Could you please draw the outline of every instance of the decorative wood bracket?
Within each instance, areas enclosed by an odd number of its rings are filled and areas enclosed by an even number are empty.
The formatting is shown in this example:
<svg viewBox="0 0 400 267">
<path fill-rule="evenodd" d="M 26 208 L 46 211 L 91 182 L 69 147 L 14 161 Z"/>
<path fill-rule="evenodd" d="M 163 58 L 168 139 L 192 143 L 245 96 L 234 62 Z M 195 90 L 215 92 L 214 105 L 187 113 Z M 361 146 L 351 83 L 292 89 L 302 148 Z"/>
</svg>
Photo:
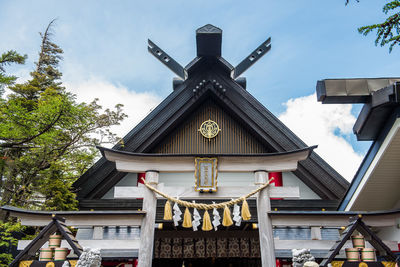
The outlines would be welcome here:
<svg viewBox="0 0 400 267">
<path fill-rule="evenodd" d="M 269 38 L 259 46 L 247 57 L 238 64 L 234 69 L 232 74 L 232 78 L 235 79 L 238 77 L 256 62 L 271 49 L 271 38 Z"/>
<path fill-rule="evenodd" d="M 148 51 L 152 54 L 160 61 L 172 71 L 179 77 L 183 80 L 187 79 L 187 73 L 185 69 L 176 61 L 160 48 L 149 39 L 148 40 Z"/>
</svg>

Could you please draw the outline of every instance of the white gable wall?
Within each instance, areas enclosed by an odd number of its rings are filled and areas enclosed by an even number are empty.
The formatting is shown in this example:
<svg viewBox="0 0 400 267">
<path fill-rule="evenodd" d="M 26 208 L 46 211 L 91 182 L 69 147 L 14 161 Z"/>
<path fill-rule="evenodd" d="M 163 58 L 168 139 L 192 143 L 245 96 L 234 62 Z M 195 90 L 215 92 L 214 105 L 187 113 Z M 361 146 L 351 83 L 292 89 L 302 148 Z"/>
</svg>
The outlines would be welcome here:
<svg viewBox="0 0 400 267">
<path fill-rule="evenodd" d="M 115 186 L 137 186 L 137 173 L 129 173 L 123 177 Z M 104 199 L 113 199 L 114 197 L 114 187 L 113 187 L 101 198 Z"/>
<path fill-rule="evenodd" d="M 229 186 L 249 186 L 254 185 L 254 173 L 252 172 L 239 173 L 219 172 L 218 175 L 218 187 Z M 163 183 L 167 186 L 181 186 L 190 187 L 194 186 L 194 173 L 160 173 L 159 178 L 159 183 Z M 283 186 L 295 186 L 299 187 L 300 193 L 300 199 L 320 199 L 320 197 L 314 192 L 297 177 L 291 172 L 283 173 Z M 129 173 L 114 186 L 137 186 L 137 173 Z M 114 187 L 101 198 L 104 199 L 114 199 Z M 242 192 L 245 194 L 246 192 Z"/>
<path fill-rule="evenodd" d="M 305 184 L 296 176 L 291 172 L 287 172 L 283 173 L 283 186 L 297 186 L 299 187 L 300 195 L 300 199 L 321 199 L 320 197 Z"/>
</svg>

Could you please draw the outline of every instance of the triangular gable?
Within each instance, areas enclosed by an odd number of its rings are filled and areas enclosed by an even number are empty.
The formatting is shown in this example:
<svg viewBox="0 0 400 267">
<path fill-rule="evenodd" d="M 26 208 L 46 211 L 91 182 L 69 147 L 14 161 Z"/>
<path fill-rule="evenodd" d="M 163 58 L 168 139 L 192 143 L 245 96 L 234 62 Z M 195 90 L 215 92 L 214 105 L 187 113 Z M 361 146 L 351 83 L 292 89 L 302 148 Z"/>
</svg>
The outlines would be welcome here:
<svg viewBox="0 0 400 267">
<path fill-rule="evenodd" d="M 150 153 L 191 154 L 252 154 L 273 152 L 264 145 L 241 124 L 237 121 L 212 99 L 207 99 L 193 112 L 186 117 L 180 125 L 176 128 L 157 144 L 154 147 Z M 218 124 L 220 130 L 216 137 L 208 139 L 201 135 L 199 129 L 202 123 L 210 119 Z"/>
<path fill-rule="evenodd" d="M 226 61 L 221 57 L 198 57 L 187 66 L 188 78 L 174 86 L 174 91 L 143 120 L 123 138 L 124 145 L 118 144 L 112 149 L 134 152 L 145 152 L 150 153 L 156 151 L 156 147 L 160 144 L 194 112 L 206 101 L 211 99 L 216 103 L 255 138 L 263 146 L 272 152 L 283 152 L 295 150 L 307 147 L 305 143 L 299 138 L 249 93 L 239 81 L 232 79 L 228 70 Z M 297 177 L 323 199 L 329 200 L 336 200 L 342 198 L 348 186 L 348 182 L 328 164 L 314 152 L 307 160 L 300 162 L 298 168 L 294 173 Z M 126 174 L 116 171 L 114 163 L 108 162 L 102 157 L 98 162 L 75 182 L 74 186 L 78 190 L 78 199 L 99 199 Z"/>
<path fill-rule="evenodd" d="M 38 234 L 34 240 L 27 245 L 25 249 L 18 254 L 14 260 L 10 265 L 11 267 L 18 266 L 20 261 L 27 260 L 35 256 L 41 247 L 48 241 L 49 237 L 57 231 L 61 234 L 63 238 L 67 241 L 73 250 L 75 254 L 79 257 L 83 251 L 83 249 L 72 234 L 65 224 L 64 225 L 65 219 L 58 216 L 53 216 L 52 221 Z"/>
<path fill-rule="evenodd" d="M 282 152 L 294 150 L 306 147 L 306 145 L 281 122 L 245 90 L 233 81 L 226 81 L 217 76 L 220 81 L 219 84 L 227 88 L 224 95 L 213 86 L 205 87 L 202 92 L 198 92 L 195 96 L 189 86 L 184 83 L 166 99 L 124 138 L 124 148 L 119 145 L 113 149 L 135 152 L 150 152 L 190 114 L 206 99 L 212 98 L 227 110 L 259 140 L 273 152 Z M 314 152 L 310 158 L 300 163 L 298 169 L 293 173 L 323 199 L 338 199 L 342 197 L 348 185 L 347 181 Z M 126 174 L 117 172 L 113 163 L 101 159 L 84 175 L 75 183 L 75 187 L 81 189 L 78 194 L 79 198 L 99 198 L 121 179 Z"/>
</svg>

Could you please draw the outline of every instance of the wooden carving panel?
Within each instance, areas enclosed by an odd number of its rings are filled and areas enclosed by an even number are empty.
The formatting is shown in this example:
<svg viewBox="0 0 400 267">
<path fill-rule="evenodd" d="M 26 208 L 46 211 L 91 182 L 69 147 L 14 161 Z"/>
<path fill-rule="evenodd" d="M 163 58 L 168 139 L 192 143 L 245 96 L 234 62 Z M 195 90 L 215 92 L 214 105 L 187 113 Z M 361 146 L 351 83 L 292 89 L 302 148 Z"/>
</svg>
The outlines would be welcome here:
<svg viewBox="0 0 400 267">
<path fill-rule="evenodd" d="M 264 153 L 268 152 L 267 148 L 262 145 L 259 141 L 240 124 L 236 121 L 225 111 L 211 100 L 208 100 L 193 113 L 187 120 L 171 133 L 153 149 L 152 153 L 166 153 L 189 154 L 203 154 L 226 153 L 248 154 L 253 153 Z M 211 120 L 216 122 L 221 130 L 216 137 L 210 139 L 203 137 L 198 130 L 203 122 L 207 120 Z"/>
</svg>

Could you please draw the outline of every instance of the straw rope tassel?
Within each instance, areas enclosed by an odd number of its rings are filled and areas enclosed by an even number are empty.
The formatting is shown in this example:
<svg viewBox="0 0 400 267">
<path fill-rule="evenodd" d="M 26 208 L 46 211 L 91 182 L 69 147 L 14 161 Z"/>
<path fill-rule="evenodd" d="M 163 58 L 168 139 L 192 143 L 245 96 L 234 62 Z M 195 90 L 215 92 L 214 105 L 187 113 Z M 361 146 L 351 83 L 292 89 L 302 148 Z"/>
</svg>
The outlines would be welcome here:
<svg viewBox="0 0 400 267">
<path fill-rule="evenodd" d="M 167 221 L 173 220 L 172 219 L 172 212 L 171 205 L 169 200 L 167 200 L 164 208 L 164 215 L 163 219 Z"/>
<path fill-rule="evenodd" d="M 273 179 L 271 179 L 266 183 L 262 185 L 256 189 L 245 195 L 239 198 L 234 199 L 229 201 L 212 204 L 197 203 L 193 203 L 175 198 L 168 195 L 160 191 L 152 186 L 148 183 L 142 178 L 142 180 L 147 188 L 170 201 L 178 204 L 178 205 L 190 208 L 194 208 L 199 209 L 208 210 L 216 208 L 217 209 L 221 209 L 225 207 L 225 206 L 229 206 L 243 202 L 243 204 L 248 203 L 244 200 L 259 192 L 268 186 Z M 250 214 L 250 212 L 247 213 Z"/>
<path fill-rule="evenodd" d="M 248 204 L 246 200 L 247 199 L 244 199 L 242 205 L 241 214 L 244 221 L 247 221 L 251 219 L 251 213 L 250 213 Z"/>
<path fill-rule="evenodd" d="M 192 228 L 191 212 L 190 214 L 189 208 L 186 207 L 184 215 L 183 224 L 181 225 L 185 228 Z"/>
<path fill-rule="evenodd" d="M 208 212 L 208 210 L 205 210 L 203 217 L 203 221 L 202 230 L 205 231 L 209 231 L 213 229 L 212 224 L 211 226 L 211 221 L 210 216 Z"/>
<path fill-rule="evenodd" d="M 233 223 L 231 216 L 231 214 L 230 210 L 228 206 L 225 206 L 224 210 L 223 219 L 222 225 L 226 227 L 228 227 L 232 225 Z"/>
</svg>

